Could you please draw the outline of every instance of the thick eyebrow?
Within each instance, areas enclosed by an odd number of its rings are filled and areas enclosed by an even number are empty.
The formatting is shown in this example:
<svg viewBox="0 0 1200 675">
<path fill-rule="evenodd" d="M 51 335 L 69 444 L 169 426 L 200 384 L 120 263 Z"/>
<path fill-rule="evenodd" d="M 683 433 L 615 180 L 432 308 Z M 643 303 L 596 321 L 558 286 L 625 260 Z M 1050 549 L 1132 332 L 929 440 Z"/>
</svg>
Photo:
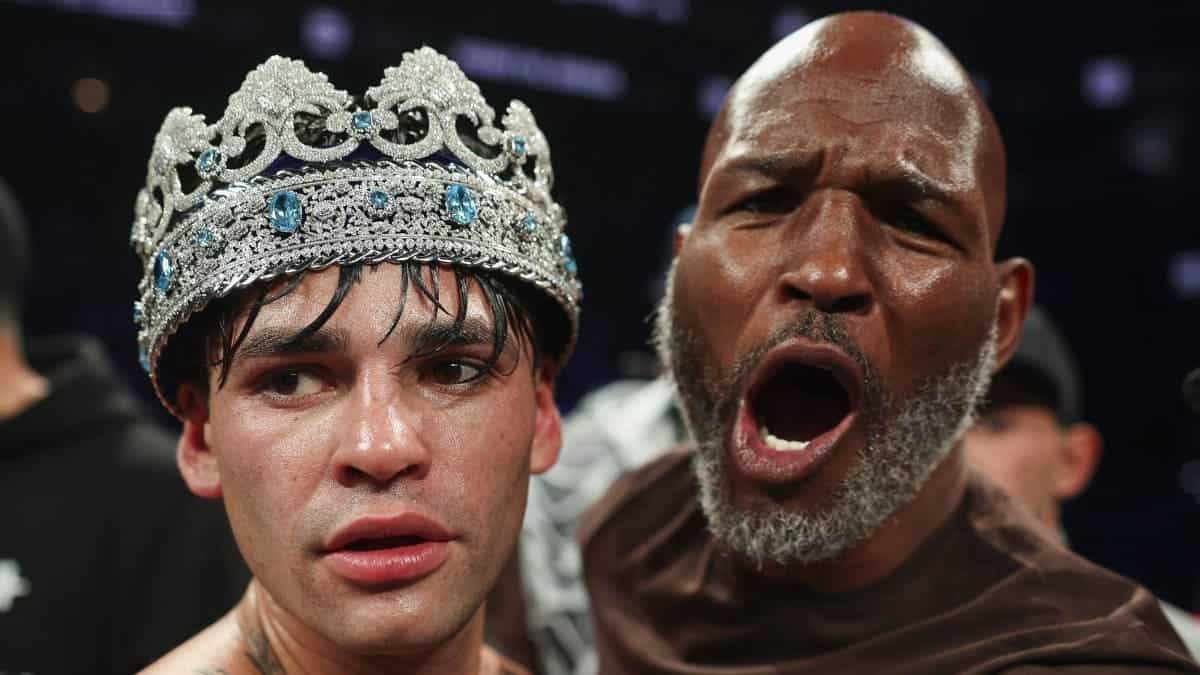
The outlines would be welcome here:
<svg viewBox="0 0 1200 675">
<path fill-rule="evenodd" d="M 464 318 L 460 323 L 450 319 L 428 322 L 424 322 L 417 326 L 403 331 L 402 338 L 409 344 L 414 356 L 427 355 L 451 346 L 494 346 L 498 338 L 494 325 L 480 318 L 471 316 Z M 509 351 L 512 340 L 505 340 L 504 351 Z"/>
<path fill-rule="evenodd" d="M 962 187 L 956 185 L 951 181 L 940 179 L 925 172 L 911 162 L 901 162 L 889 166 L 885 169 L 873 172 L 868 178 L 864 193 L 870 198 L 880 198 L 888 202 L 913 204 L 926 200 L 938 203 L 958 216 L 947 223 L 958 222 L 963 224 L 983 222 L 985 215 L 974 210 L 970 199 L 966 196 Z"/>
<path fill-rule="evenodd" d="M 235 357 L 235 362 L 246 360 L 292 355 L 330 353 L 345 350 L 349 339 L 343 331 L 323 327 L 297 341 L 296 337 L 300 332 L 282 328 L 266 328 L 248 337 L 239 349 Z M 460 324 L 450 320 L 427 322 L 403 332 L 402 338 L 409 346 L 412 356 L 423 356 L 454 346 L 494 346 L 497 336 L 493 325 L 475 317 L 467 317 Z M 503 352 L 509 352 L 512 347 L 512 340 L 506 340 Z"/>
<path fill-rule="evenodd" d="M 884 193 L 913 201 L 929 199 L 951 206 L 961 206 L 953 196 L 956 191 L 948 182 L 939 180 L 926 173 L 910 162 L 902 162 L 890 166 L 883 170 L 872 172 L 868 179 L 869 191 Z"/>
<path fill-rule="evenodd" d="M 760 153 L 752 153 L 742 154 L 717 163 L 711 173 L 731 175 L 745 174 L 756 175 L 781 180 L 801 175 L 812 175 L 818 167 L 821 157 L 820 153 L 794 152 L 764 154 Z"/>
<path fill-rule="evenodd" d="M 295 331 L 284 328 L 266 328 L 246 338 L 235 356 L 235 362 L 245 359 L 263 358 L 289 355 L 336 352 L 344 350 L 348 342 L 346 334 L 342 331 L 326 327 L 322 328 L 297 340 L 300 331 Z"/>
<path fill-rule="evenodd" d="M 958 205 L 952 195 L 955 191 L 950 183 L 931 176 L 911 161 L 900 161 L 868 174 L 868 189 L 913 199 L 932 199 L 950 205 Z M 727 174 L 752 174 L 780 180 L 793 179 L 800 175 L 812 176 L 821 158 L 820 153 L 789 152 L 769 154 L 745 154 L 720 163 L 713 170 Z"/>
</svg>

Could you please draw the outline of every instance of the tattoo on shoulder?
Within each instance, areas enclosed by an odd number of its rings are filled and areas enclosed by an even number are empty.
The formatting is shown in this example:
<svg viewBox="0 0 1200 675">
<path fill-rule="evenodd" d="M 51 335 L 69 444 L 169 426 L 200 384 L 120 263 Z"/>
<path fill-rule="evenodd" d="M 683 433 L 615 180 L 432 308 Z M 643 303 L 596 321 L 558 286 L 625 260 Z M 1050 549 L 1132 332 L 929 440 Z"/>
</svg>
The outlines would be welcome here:
<svg viewBox="0 0 1200 675">
<path fill-rule="evenodd" d="M 276 658 L 265 635 L 261 631 L 250 634 L 247 640 L 248 648 L 246 653 L 257 670 L 262 675 L 286 675 L 286 671 Z"/>
</svg>

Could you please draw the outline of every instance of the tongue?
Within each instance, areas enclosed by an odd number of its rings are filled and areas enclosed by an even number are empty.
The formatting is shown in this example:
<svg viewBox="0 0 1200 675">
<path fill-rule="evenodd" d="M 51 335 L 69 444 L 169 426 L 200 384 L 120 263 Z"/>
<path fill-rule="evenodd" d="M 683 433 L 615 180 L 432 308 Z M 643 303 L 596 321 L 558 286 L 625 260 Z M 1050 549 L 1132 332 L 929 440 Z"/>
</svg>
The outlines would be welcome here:
<svg viewBox="0 0 1200 675">
<path fill-rule="evenodd" d="M 416 545 L 425 541 L 423 538 L 415 536 L 399 536 L 397 537 L 376 538 L 368 539 L 360 539 L 350 543 L 346 548 L 353 551 L 365 551 L 404 547 Z"/>
<path fill-rule="evenodd" d="M 845 391 L 831 373 L 822 369 L 799 365 L 788 365 L 777 372 L 759 392 L 754 403 L 759 425 L 766 428 L 773 437 L 785 441 L 806 443 L 837 426 L 849 412 L 849 400 Z"/>
</svg>

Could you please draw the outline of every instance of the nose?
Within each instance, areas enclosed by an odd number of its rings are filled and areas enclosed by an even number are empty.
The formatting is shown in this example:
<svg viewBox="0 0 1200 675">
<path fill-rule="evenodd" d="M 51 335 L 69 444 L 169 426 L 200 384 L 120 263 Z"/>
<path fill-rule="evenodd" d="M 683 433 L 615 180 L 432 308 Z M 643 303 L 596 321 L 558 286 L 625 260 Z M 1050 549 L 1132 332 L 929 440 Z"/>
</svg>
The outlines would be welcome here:
<svg viewBox="0 0 1200 675">
<path fill-rule="evenodd" d="M 812 196 L 807 204 L 792 215 L 783 267 L 778 279 L 778 298 L 782 303 L 806 302 L 827 313 L 867 314 L 875 304 L 875 295 L 868 271 L 863 229 L 859 225 L 862 207 L 852 195 L 830 190 Z"/>
<path fill-rule="evenodd" d="M 334 458 L 336 479 L 347 487 L 363 484 L 382 487 L 402 478 L 420 479 L 430 468 L 432 454 L 422 438 L 416 412 L 407 407 L 397 394 L 399 388 L 390 383 L 373 384 L 369 383 L 363 385 L 352 406 L 353 420 L 346 428 L 347 433 Z"/>
</svg>

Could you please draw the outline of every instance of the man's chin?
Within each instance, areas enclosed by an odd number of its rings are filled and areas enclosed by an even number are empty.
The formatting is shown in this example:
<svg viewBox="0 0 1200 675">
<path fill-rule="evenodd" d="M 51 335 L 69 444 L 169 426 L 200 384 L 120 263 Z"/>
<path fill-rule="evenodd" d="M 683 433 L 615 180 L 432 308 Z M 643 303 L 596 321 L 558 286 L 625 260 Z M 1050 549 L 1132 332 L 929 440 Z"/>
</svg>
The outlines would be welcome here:
<svg viewBox="0 0 1200 675">
<path fill-rule="evenodd" d="M 458 576 L 445 567 L 430 575 L 412 583 L 366 589 L 333 574 L 326 574 L 303 592 L 310 600 L 295 617 L 346 654 L 376 657 L 419 655 L 453 640 L 476 615 L 483 602 L 483 594 L 450 582 Z"/>
<path fill-rule="evenodd" d="M 469 613 L 464 617 L 456 616 L 454 610 L 445 606 L 431 607 L 425 603 L 400 600 L 387 602 L 356 602 L 339 612 L 320 618 L 326 638 L 347 653 L 365 657 L 401 657 L 427 654 L 453 641 L 461 633 L 474 615 Z"/>
<path fill-rule="evenodd" d="M 860 431 L 857 417 L 849 417 L 841 428 L 834 430 L 802 449 L 781 450 L 769 447 L 755 434 L 734 429 L 720 449 L 720 471 L 727 501 L 730 506 L 744 511 L 761 512 L 782 510 L 804 516 L 815 517 L 831 508 L 844 490 L 847 480 L 863 460 L 866 436 Z"/>
<path fill-rule="evenodd" d="M 795 481 L 759 480 L 758 472 L 745 470 L 745 463 L 737 456 L 746 450 L 734 441 L 698 450 L 695 467 L 700 487 L 700 501 L 714 535 L 737 556 L 761 571 L 834 560 L 870 537 L 894 510 L 879 511 L 882 500 L 872 498 L 870 491 L 879 481 L 877 474 L 882 467 L 862 465 L 869 455 L 865 434 L 853 427 L 843 435 Z"/>
</svg>

